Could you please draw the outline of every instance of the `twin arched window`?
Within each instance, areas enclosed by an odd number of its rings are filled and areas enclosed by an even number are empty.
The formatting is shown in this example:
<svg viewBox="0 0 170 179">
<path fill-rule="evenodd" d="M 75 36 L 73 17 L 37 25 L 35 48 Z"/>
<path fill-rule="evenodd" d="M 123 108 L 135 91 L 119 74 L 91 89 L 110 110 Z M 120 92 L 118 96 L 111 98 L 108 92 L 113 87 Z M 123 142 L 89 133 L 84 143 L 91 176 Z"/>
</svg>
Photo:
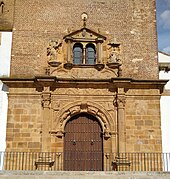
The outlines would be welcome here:
<svg viewBox="0 0 170 179">
<path fill-rule="evenodd" d="M 83 45 L 80 43 L 76 43 L 73 48 L 73 63 L 76 64 L 83 64 Z"/>
<path fill-rule="evenodd" d="M 92 43 L 88 43 L 85 47 L 84 49 L 83 46 L 81 43 L 76 43 L 75 45 L 74 43 L 73 50 L 73 63 L 76 64 L 85 64 L 92 65 L 96 64 L 96 51 L 95 47 Z"/>
</svg>

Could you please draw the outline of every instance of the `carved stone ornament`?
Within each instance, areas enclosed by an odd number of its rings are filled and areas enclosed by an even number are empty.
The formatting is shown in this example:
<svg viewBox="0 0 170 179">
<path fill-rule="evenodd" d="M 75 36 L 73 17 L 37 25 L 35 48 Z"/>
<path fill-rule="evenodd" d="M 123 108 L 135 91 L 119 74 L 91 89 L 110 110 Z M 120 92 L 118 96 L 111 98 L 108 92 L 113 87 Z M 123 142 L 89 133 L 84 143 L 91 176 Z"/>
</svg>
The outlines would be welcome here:
<svg viewBox="0 0 170 179">
<path fill-rule="evenodd" d="M 52 135 L 56 137 L 61 138 L 64 136 L 64 132 L 60 130 L 56 130 L 58 131 L 50 131 L 49 133 Z"/>
<path fill-rule="evenodd" d="M 43 93 L 42 96 L 42 107 L 45 108 L 49 108 L 51 103 L 51 94 L 49 93 Z"/>
<path fill-rule="evenodd" d="M 126 100 L 125 96 L 117 96 L 117 103 L 118 107 L 125 107 Z"/>
<path fill-rule="evenodd" d="M 95 65 L 95 67 L 98 71 L 102 71 L 100 70 L 104 69 L 105 65 L 103 64 L 99 64 L 99 63 Z"/>
<path fill-rule="evenodd" d="M 113 105 L 116 107 L 125 107 L 126 99 L 127 98 L 123 95 L 119 95 L 115 96 L 115 97 L 113 101 Z"/>
<path fill-rule="evenodd" d="M 108 131 L 107 128 L 104 132 L 104 138 L 106 139 L 110 138 L 112 134 L 111 131 Z"/>
<path fill-rule="evenodd" d="M 73 68 L 74 65 L 73 64 L 68 62 L 69 63 L 65 63 L 64 65 L 64 68 L 69 70 Z"/>
<path fill-rule="evenodd" d="M 67 65 L 69 65 L 65 68 L 60 68 L 61 66 L 54 70 L 51 70 L 49 75 L 56 76 L 59 78 L 65 78 L 66 76 L 73 79 L 80 78 L 84 79 L 84 78 L 88 79 L 92 79 L 99 78 L 100 75 L 100 79 L 113 78 L 114 78 L 118 76 L 117 73 L 118 70 L 116 69 L 112 69 L 106 66 L 103 70 L 96 70 L 96 67 L 91 68 L 87 68 L 83 66 L 83 68 L 73 68 L 73 65 L 68 63 L 64 64 L 64 66 Z M 67 69 L 71 69 L 72 70 L 67 70 Z"/>
<path fill-rule="evenodd" d="M 120 43 L 117 42 L 116 39 L 112 39 L 110 43 L 108 45 L 110 46 L 109 49 L 111 52 L 110 52 L 107 64 L 108 67 L 113 69 L 117 68 L 118 69 L 118 76 L 121 76 L 121 72 L 119 72 L 121 70 L 120 67 L 122 64 L 120 52 Z"/>
<path fill-rule="evenodd" d="M 54 128 L 58 128 L 59 129 L 58 132 L 60 131 L 64 131 L 65 126 L 68 120 L 73 116 L 80 113 L 85 112 L 90 114 L 96 116 L 100 123 L 103 129 L 103 133 L 105 138 L 110 138 L 111 136 L 111 132 L 108 131 L 111 131 L 111 126 L 110 121 L 114 122 L 113 121 L 113 120 L 109 113 L 100 106 L 97 104 L 96 104 L 89 102 L 78 102 L 76 105 L 75 103 L 73 104 L 71 103 L 70 105 L 63 108 L 63 110 L 61 110 L 59 115 L 58 118 L 60 120 L 55 120 L 60 122 L 56 125 L 58 126 L 54 126 Z"/>
<path fill-rule="evenodd" d="M 120 54 L 115 51 L 112 51 L 109 57 L 108 63 L 117 63 L 121 65 L 122 63 L 120 58 Z"/>
<path fill-rule="evenodd" d="M 113 106 L 116 107 L 117 107 L 118 103 L 117 102 L 117 97 L 114 97 L 113 102 Z"/>
<path fill-rule="evenodd" d="M 59 40 L 50 40 L 49 44 L 47 48 L 47 55 L 49 58 L 48 64 L 53 67 L 58 67 L 61 63 L 58 61 L 57 56 L 58 58 L 58 53 L 60 53 L 60 48 L 62 44 L 63 43 Z"/>
</svg>

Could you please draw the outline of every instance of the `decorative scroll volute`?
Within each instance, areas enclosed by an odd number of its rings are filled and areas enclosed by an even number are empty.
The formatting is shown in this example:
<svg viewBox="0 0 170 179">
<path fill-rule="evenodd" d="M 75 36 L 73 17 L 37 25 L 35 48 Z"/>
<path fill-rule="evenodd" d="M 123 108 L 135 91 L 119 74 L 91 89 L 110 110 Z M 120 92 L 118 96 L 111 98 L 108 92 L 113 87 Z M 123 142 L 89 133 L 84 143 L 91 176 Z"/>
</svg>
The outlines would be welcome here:
<svg viewBox="0 0 170 179">
<path fill-rule="evenodd" d="M 124 108 L 126 103 L 126 97 L 123 95 L 118 95 L 114 98 L 113 103 L 113 105 L 116 107 L 120 108 Z"/>
<path fill-rule="evenodd" d="M 117 99 L 117 106 L 120 108 L 124 108 L 126 103 L 126 99 L 125 96 L 121 95 L 120 97 L 118 94 Z"/>
</svg>

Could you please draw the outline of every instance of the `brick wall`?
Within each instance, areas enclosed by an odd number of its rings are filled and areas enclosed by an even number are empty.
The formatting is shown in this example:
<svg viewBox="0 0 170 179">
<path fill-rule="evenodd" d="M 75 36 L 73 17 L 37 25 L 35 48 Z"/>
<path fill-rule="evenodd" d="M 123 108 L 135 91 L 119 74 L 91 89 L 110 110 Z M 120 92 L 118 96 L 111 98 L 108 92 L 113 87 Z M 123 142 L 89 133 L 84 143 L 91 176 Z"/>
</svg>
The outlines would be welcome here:
<svg viewBox="0 0 170 179">
<path fill-rule="evenodd" d="M 109 0 L 105 1 L 101 0 L 88 0 L 82 1 L 74 0 L 70 1 L 66 0 L 59 1 L 51 0 L 43 0 L 39 1 L 33 0 L 29 1 L 25 0 L 17 0 L 15 6 L 15 12 L 13 32 L 13 48 L 12 52 L 11 75 L 13 76 L 31 76 L 44 74 L 44 68 L 47 67 L 47 58 L 46 51 L 48 43 L 50 39 L 62 39 L 68 32 L 68 28 L 72 31 L 82 28 L 81 15 L 85 11 L 88 15 L 87 27 L 101 33 L 107 37 L 107 42 L 114 37 L 121 43 L 122 49 L 123 73 L 123 77 L 129 77 L 147 79 L 154 79 L 158 78 L 157 57 L 157 39 L 156 32 L 155 9 L 155 0 L 147 0 L 144 2 L 141 0 L 132 1 L 122 0 Z M 106 50 L 106 45 L 103 50 Z"/>
</svg>

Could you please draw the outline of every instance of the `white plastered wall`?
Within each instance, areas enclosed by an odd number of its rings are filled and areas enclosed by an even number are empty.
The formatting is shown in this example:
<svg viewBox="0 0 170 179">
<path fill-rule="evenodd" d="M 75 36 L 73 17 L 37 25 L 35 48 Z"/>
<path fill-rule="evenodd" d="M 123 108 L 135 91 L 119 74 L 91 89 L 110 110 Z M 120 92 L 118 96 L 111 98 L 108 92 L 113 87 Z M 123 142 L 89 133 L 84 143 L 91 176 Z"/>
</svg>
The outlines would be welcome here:
<svg viewBox="0 0 170 179">
<path fill-rule="evenodd" d="M 161 119 L 162 137 L 162 144 L 163 152 L 166 153 L 170 153 L 170 142 L 169 138 L 170 134 L 170 96 L 162 96 L 161 99 Z M 170 55 L 159 52 L 158 55 L 159 63 L 169 63 L 170 65 Z M 159 75 L 159 79 L 163 79 L 170 80 L 170 72 L 160 71 Z M 165 90 L 170 90 L 170 82 L 169 80 L 165 87 Z"/>
<path fill-rule="evenodd" d="M 12 32 L 0 32 L 0 77 L 9 77 L 10 73 L 10 64 L 11 54 L 12 36 Z M 6 129 L 7 119 L 8 101 L 8 95 L 7 97 L 8 90 L 7 86 L 2 83 L 2 81 L 0 81 L 0 150 L 1 152 L 5 151 L 6 145 Z M 2 169 L 3 163 L 3 153 L 0 153 L 0 170 Z"/>
</svg>

